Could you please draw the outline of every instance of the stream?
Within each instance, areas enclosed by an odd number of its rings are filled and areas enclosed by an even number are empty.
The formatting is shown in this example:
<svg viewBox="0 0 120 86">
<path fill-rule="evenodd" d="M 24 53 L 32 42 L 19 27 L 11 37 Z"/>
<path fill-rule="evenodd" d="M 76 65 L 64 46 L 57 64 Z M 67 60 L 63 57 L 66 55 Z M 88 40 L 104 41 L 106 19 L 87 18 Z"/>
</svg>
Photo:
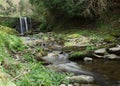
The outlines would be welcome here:
<svg viewBox="0 0 120 86">
<path fill-rule="evenodd" d="M 79 61 L 78 63 L 83 66 L 83 68 L 87 69 L 85 70 L 89 70 L 89 71 L 98 73 L 102 75 L 106 78 L 110 80 L 112 80 L 117 81 L 115 80 L 120 81 L 120 62 L 118 61 L 113 61 L 102 59 L 96 59 L 92 62 L 90 62 L 86 63 L 88 62 Z"/>
<path fill-rule="evenodd" d="M 95 80 L 96 81 L 100 83 L 98 83 L 100 86 L 119 86 L 119 84 L 116 85 L 113 84 L 117 82 L 118 84 L 120 80 L 120 68 L 119 64 L 120 66 L 119 60 L 117 61 L 118 60 L 113 61 L 115 60 L 99 59 L 93 59 L 92 61 L 88 62 L 86 62 L 82 60 L 83 61 L 78 61 L 74 62 L 69 60 L 68 57 L 69 57 L 69 53 L 64 51 L 62 51 L 62 49 L 61 45 L 54 43 L 56 42 L 52 43 L 49 41 L 47 41 L 47 42 L 41 39 L 39 39 L 28 37 L 24 37 L 25 41 L 24 43 L 30 46 L 31 46 L 33 47 L 31 48 L 35 48 L 32 46 L 37 46 L 36 45 L 40 46 L 44 49 L 45 49 L 49 50 L 46 52 L 49 53 L 45 56 L 41 58 L 40 56 L 40 58 L 49 63 L 51 63 L 46 66 L 47 67 L 52 70 L 54 70 L 60 72 L 67 72 L 74 73 L 76 75 L 84 75 L 93 76 Z M 104 85 L 107 83 L 109 83 L 109 85 Z M 52 50 L 51 48 L 52 46 Z M 108 81 L 110 82 L 107 82 Z M 103 83 L 105 84 L 102 84 Z M 111 84 L 113 85 L 110 85 Z"/>
</svg>

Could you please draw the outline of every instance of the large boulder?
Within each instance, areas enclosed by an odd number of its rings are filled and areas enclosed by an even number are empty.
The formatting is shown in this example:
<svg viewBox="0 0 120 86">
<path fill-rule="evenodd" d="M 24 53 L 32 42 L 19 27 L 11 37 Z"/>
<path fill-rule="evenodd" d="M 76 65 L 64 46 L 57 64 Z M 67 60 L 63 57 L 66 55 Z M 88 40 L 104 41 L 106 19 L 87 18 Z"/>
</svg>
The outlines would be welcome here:
<svg viewBox="0 0 120 86">
<path fill-rule="evenodd" d="M 105 54 L 106 56 L 107 52 L 105 48 L 100 48 L 102 49 L 95 50 L 93 54 L 95 57 L 99 58 L 103 58 Z"/>
</svg>

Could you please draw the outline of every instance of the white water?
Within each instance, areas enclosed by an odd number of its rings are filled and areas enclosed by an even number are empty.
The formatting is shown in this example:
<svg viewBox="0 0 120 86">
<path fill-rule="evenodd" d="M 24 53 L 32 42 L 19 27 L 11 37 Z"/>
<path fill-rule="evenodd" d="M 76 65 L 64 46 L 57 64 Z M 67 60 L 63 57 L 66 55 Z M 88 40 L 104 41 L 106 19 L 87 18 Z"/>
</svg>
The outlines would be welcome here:
<svg viewBox="0 0 120 86">
<path fill-rule="evenodd" d="M 25 16 L 24 19 L 26 28 L 26 32 L 28 32 L 28 25 L 27 18 Z"/>
<path fill-rule="evenodd" d="M 20 30 L 21 34 L 23 34 L 23 30 L 22 25 L 23 27 L 22 18 L 20 16 L 19 20 L 20 18 Z"/>
<path fill-rule="evenodd" d="M 21 17 L 19 18 L 20 22 L 20 32 L 22 36 L 24 33 L 29 31 L 28 24 L 27 17 Z"/>
</svg>

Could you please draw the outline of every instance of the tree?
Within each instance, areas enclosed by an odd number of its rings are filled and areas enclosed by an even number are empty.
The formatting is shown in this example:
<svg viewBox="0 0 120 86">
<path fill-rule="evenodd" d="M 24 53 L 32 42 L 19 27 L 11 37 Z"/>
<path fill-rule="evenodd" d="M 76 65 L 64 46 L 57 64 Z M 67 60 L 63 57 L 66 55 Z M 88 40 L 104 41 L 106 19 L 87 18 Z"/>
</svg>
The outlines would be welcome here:
<svg viewBox="0 0 120 86">
<path fill-rule="evenodd" d="M 30 0 L 31 4 L 32 4 L 37 8 L 35 9 L 40 10 L 40 9 L 43 5 L 44 9 L 46 9 L 53 15 L 57 17 L 58 16 L 64 17 L 65 16 L 69 17 L 80 16 L 93 16 L 102 14 L 103 12 L 107 10 L 109 3 L 108 5 L 108 0 L 50 0 L 52 1 L 48 0 Z M 42 6 L 40 5 L 42 2 Z"/>
<path fill-rule="evenodd" d="M 7 16 L 11 14 L 12 13 L 16 12 L 16 5 L 13 4 L 11 0 L 6 0 L 6 4 L 8 4 L 6 6 L 0 5 L 0 10 L 1 12 L 0 13 Z"/>
</svg>

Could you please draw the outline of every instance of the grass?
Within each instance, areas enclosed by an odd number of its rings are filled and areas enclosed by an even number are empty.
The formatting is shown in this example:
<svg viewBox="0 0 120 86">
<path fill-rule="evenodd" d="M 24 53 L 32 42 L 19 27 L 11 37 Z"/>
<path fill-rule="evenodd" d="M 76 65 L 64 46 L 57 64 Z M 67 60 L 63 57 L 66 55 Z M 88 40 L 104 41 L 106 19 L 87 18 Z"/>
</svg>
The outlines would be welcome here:
<svg viewBox="0 0 120 86">
<path fill-rule="evenodd" d="M 6 57 L 10 57 L 10 51 L 13 51 L 20 50 L 24 47 L 20 46 L 23 44 L 22 43 L 21 39 L 15 36 L 16 32 L 17 31 L 15 31 L 10 28 L 2 26 L 0 26 L 0 58 L 1 56 L 0 61 L 1 61 Z"/>
<path fill-rule="evenodd" d="M 66 76 L 66 74 L 62 74 L 51 71 L 42 66 L 40 63 L 27 63 L 28 68 L 29 72 L 27 70 L 27 73 L 20 78 L 19 79 L 16 83 L 18 86 L 58 86 L 62 83 L 64 82 L 62 81 L 66 81 L 67 84 L 67 82 L 68 81 L 64 80 Z"/>
<path fill-rule="evenodd" d="M 68 28 L 70 29 L 66 29 L 59 31 L 61 30 L 54 30 L 54 32 L 62 34 L 61 33 L 64 35 L 67 35 L 64 37 L 65 39 L 80 38 L 82 36 L 84 36 L 90 38 L 92 38 L 90 39 L 94 42 L 99 42 L 100 40 L 104 40 L 108 41 L 115 42 L 116 39 L 115 36 L 120 35 L 120 28 L 113 28 L 109 25 L 101 25 L 103 24 L 100 25 L 96 28 L 86 29 L 88 28 L 70 28 L 72 29 Z M 70 43 L 64 43 L 68 46 L 73 44 L 72 43 L 68 42 Z"/>
</svg>

